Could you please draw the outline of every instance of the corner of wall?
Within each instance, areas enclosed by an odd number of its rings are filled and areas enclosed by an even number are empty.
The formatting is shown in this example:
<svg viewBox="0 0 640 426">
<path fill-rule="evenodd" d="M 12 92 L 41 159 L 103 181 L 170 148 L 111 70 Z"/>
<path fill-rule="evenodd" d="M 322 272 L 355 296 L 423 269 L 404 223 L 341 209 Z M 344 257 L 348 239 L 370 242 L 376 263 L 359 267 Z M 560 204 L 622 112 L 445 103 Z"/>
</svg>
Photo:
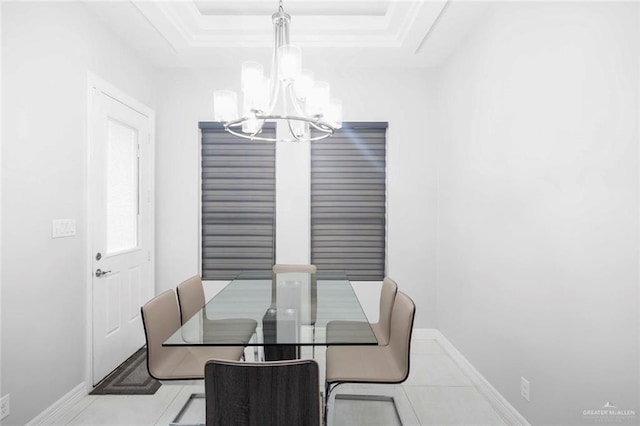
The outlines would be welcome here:
<svg viewBox="0 0 640 426">
<path fill-rule="evenodd" d="M 466 358 L 439 330 L 429 330 L 428 335 L 434 335 L 435 340 L 441 345 L 444 350 L 471 381 L 478 390 L 490 403 L 506 424 L 516 426 L 520 425 L 525 426 L 530 426 L 530 424 L 502 395 Z"/>
</svg>

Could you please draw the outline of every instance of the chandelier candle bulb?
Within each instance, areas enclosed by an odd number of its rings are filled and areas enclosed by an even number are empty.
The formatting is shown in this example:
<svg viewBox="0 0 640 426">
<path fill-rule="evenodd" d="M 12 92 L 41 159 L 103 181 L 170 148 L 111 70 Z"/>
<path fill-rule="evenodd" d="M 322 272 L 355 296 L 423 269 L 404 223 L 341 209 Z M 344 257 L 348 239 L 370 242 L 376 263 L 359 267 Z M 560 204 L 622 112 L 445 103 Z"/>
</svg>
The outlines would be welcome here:
<svg viewBox="0 0 640 426">
<path fill-rule="evenodd" d="M 321 81 L 317 81 L 314 86 L 309 92 L 306 103 L 306 114 L 312 116 L 318 116 L 322 117 L 327 112 L 330 98 L 330 87 L 329 83 Z"/>
<path fill-rule="evenodd" d="M 235 92 L 228 90 L 219 90 L 214 92 L 214 120 L 223 122 L 227 122 L 238 118 L 237 96 Z"/>
<path fill-rule="evenodd" d="M 263 113 L 268 109 L 269 91 L 269 78 L 261 78 L 259 83 L 255 83 L 251 90 L 244 91 L 243 102 L 243 116 L 248 117 L 255 116 L 256 111 Z"/>
<path fill-rule="evenodd" d="M 288 84 L 294 82 L 299 76 L 301 72 L 301 55 L 300 50 L 297 46 L 291 45 L 284 45 L 279 48 L 278 55 L 279 58 L 278 69 L 279 76 L 281 81 Z"/>
<path fill-rule="evenodd" d="M 251 94 L 255 91 L 258 90 L 261 85 L 264 78 L 264 69 L 263 65 L 257 62 L 253 61 L 247 61 L 242 63 L 241 80 L 241 85 L 243 93 L 247 94 Z"/>
<path fill-rule="evenodd" d="M 337 99 L 332 99 L 329 104 L 326 116 L 326 120 L 330 125 L 336 129 L 342 128 L 342 102 Z"/>
<path fill-rule="evenodd" d="M 309 70 L 303 69 L 300 74 L 299 78 L 296 79 L 294 87 L 296 96 L 299 99 L 304 101 L 307 97 L 309 92 L 314 85 L 314 76 L 313 72 Z"/>
</svg>

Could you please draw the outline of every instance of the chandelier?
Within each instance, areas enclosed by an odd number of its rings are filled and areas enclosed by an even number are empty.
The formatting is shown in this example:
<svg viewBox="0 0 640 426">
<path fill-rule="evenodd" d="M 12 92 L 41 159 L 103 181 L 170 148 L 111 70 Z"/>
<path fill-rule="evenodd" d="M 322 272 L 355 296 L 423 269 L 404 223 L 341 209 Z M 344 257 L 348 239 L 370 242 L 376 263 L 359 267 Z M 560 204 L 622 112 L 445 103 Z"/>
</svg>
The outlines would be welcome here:
<svg viewBox="0 0 640 426">
<path fill-rule="evenodd" d="M 274 39 L 270 77 L 265 76 L 262 64 L 252 61 L 242 63 L 241 79 L 242 99 L 242 114 L 238 115 L 238 96 L 233 90 L 218 90 L 214 92 L 214 120 L 222 122 L 226 131 L 237 136 L 253 140 L 272 141 L 309 141 L 323 139 L 332 135 L 335 130 L 342 127 L 342 105 L 339 100 L 331 99 L 329 82 L 315 81 L 312 71 L 302 69 L 300 48 L 290 44 L 289 33 L 290 15 L 284 12 L 282 0 L 280 0 L 278 12 L 272 15 Z M 266 122 L 274 122 L 280 128 L 276 137 L 272 137 L 261 134 Z"/>
</svg>

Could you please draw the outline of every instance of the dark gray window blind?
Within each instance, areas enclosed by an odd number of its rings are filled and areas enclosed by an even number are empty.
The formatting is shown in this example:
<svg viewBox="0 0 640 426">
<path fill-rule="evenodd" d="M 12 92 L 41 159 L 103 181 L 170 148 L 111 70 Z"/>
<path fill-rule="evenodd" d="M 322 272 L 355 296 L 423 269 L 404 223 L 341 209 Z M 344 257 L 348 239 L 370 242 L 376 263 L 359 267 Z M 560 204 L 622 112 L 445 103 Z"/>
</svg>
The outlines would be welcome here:
<svg viewBox="0 0 640 426">
<path fill-rule="evenodd" d="M 200 123 L 202 138 L 201 152 L 202 194 L 201 206 L 202 234 L 202 278 L 212 280 L 222 280 L 233 279 L 240 271 L 249 269 L 262 270 L 270 270 L 275 262 L 275 143 L 248 140 L 226 133 L 220 123 Z M 272 135 L 276 132 L 274 126 L 262 131 Z"/>
<path fill-rule="evenodd" d="M 311 262 L 320 269 L 344 270 L 351 281 L 382 280 L 385 275 L 386 231 L 386 135 L 387 123 L 344 123 L 343 128 L 337 131 L 332 137 L 311 143 Z"/>
</svg>

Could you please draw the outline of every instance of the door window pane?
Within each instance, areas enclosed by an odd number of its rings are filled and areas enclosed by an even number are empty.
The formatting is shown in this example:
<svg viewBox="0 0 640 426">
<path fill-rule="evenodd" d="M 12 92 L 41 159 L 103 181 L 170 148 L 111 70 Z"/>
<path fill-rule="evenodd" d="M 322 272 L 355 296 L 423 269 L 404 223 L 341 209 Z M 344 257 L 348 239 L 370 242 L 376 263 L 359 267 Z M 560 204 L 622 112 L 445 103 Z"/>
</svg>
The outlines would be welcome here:
<svg viewBox="0 0 640 426">
<path fill-rule="evenodd" d="M 138 139 L 137 130 L 112 119 L 108 119 L 106 171 L 106 211 L 107 253 L 119 252 L 137 247 L 138 243 Z"/>
</svg>

